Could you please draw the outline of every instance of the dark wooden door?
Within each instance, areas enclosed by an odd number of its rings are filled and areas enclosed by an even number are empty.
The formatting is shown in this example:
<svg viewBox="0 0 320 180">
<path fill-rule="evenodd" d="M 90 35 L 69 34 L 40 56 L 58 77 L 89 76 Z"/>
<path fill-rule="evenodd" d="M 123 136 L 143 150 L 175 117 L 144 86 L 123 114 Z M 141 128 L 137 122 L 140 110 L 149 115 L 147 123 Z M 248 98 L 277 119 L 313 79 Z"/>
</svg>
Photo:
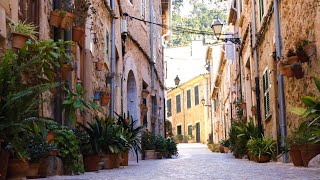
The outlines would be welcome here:
<svg viewBox="0 0 320 180">
<path fill-rule="evenodd" d="M 199 143 L 200 143 L 200 123 L 196 123 L 196 142 Z"/>
</svg>

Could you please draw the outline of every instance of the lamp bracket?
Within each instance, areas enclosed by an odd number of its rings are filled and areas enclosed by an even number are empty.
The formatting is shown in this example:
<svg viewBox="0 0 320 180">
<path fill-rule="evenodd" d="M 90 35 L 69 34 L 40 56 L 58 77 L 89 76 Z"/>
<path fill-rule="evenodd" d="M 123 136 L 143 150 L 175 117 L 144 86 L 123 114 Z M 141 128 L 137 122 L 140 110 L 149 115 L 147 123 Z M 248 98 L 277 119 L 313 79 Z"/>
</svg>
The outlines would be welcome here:
<svg viewBox="0 0 320 180">
<path fill-rule="evenodd" d="M 222 41 L 226 43 L 227 42 L 229 41 L 233 43 L 233 44 L 237 44 L 240 45 L 241 43 L 241 42 L 240 38 L 217 38 L 217 39 Z"/>
</svg>

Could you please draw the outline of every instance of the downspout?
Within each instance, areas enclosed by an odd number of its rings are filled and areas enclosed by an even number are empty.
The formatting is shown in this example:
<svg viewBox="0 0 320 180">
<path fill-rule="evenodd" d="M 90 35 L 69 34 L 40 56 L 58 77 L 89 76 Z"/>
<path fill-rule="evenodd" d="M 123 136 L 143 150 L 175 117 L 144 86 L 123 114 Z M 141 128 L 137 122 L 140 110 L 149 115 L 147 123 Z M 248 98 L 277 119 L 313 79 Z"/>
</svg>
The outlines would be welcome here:
<svg viewBox="0 0 320 180">
<path fill-rule="evenodd" d="M 281 145 L 282 150 L 286 146 L 286 142 L 285 141 L 287 133 L 286 120 L 285 102 L 284 91 L 284 82 L 283 77 L 280 73 L 279 69 L 277 68 L 278 85 L 278 89 L 279 99 L 278 98 L 279 104 L 280 124 Z M 277 59 L 281 60 L 280 59 L 281 55 L 281 41 L 280 26 L 279 9 L 278 5 L 278 0 L 274 0 L 274 7 L 275 21 L 276 41 L 276 53 Z M 285 163 L 288 163 L 288 154 L 284 153 L 282 161 Z"/>
<path fill-rule="evenodd" d="M 58 92 L 57 93 L 55 97 L 54 95 L 54 118 L 57 122 L 62 123 L 62 95 L 63 91 L 62 86 L 58 86 L 57 89 Z M 59 41 L 57 40 L 61 39 L 61 30 L 58 28 L 54 27 L 54 38 L 53 36 L 54 41 Z M 53 10 L 59 9 L 61 5 L 61 4 L 60 0 L 53 0 Z M 55 80 L 57 82 L 60 84 L 61 84 L 61 77 L 57 76 Z M 61 71 L 60 69 L 56 69 L 56 71 Z"/>
<path fill-rule="evenodd" d="M 114 111 L 115 89 L 115 55 L 115 20 L 116 20 L 114 16 L 112 19 L 112 30 L 111 35 L 112 33 L 111 44 L 111 76 L 112 74 L 111 83 L 111 91 L 110 96 L 111 94 L 110 105 L 110 110 L 109 114 L 113 119 L 114 115 Z M 114 10 L 115 10 L 115 1 L 113 0 L 111 0 L 111 9 Z"/>
<path fill-rule="evenodd" d="M 151 91 L 152 93 L 156 92 L 154 90 L 155 83 L 154 76 L 154 53 L 153 49 L 154 47 L 153 36 L 154 32 L 153 25 L 153 0 L 151 0 L 149 1 L 150 19 L 150 54 L 151 60 L 150 64 L 151 70 Z M 156 112 L 155 106 L 155 102 L 156 98 L 155 94 L 153 94 L 152 99 L 152 114 L 153 116 L 155 111 Z"/>
<path fill-rule="evenodd" d="M 258 70 L 259 66 L 258 63 L 258 59 L 257 48 L 254 48 L 253 51 L 254 65 L 255 71 L 255 75 L 256 93 L 257 113 L 257 117 L 259 133 L 259 136 L 262 137 L 263 133 L 263 129 L 261 119 L 261 109 L 260 102 L 261 104 L 260 95 L 260 89 L 259 74 Z M 252 14 L 252 19 L 253 17 L 252 24 L 252 35 L 253 43 L 255 46 L 256 42 L 256 22 L 255 5 L 255 0 L 252 0 L 252 9 L 253 7 Z"/>
</svg>

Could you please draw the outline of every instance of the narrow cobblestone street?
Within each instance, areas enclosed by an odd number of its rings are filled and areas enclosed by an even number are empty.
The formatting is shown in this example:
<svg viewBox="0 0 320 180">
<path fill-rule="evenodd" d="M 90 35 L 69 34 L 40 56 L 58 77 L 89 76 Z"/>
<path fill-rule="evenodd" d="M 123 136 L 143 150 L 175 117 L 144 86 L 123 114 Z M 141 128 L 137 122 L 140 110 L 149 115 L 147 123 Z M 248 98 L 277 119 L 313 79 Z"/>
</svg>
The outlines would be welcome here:
<svg viewBox="0 0 320 180">
<path fill-rule="evenodd" d="M 287 164 L 270 162 L 271 163 L 260 164 L 246 160 L 235 159 L 231 153 L 227 154 L 215 153 L 210 152 L 204 144 L 178 144 L 179 154 L 178 158 L 157 160 L 143 160 L 138 163 L 130 162 L 128 167 L 122 167 L 118 169 L 110 170 L 101 170 L 97 173 L 92 172 L 77 176 L 66 176 L 45 178 L 49 180 L 62 179 L 67 179 L 78 180 L 82 179 L 101 180 L 108 180 L 115 179 L 126 180 L 130 179 L 134 180 L 151 179 L 164 179 L 162 180 L 184 179 L 253 179 L 320 179 L 320 170 L 316 169 L 299 167 L 294 167 L 292 163 Z"/>
</svg>

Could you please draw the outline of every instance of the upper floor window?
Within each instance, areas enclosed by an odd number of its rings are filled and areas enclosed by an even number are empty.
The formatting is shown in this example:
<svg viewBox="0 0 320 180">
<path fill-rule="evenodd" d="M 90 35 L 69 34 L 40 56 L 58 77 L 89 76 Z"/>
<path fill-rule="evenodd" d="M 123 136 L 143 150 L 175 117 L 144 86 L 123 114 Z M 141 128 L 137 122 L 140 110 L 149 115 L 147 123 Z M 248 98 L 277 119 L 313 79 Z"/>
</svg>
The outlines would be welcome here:
<svg viewBox="0 0 320 180">
<path fill-rule="evenodd" d="M 198 85 L 194 87 L 194 95 L 195 101 L 195 105 L 198 105 L 199 103 L 199 92 Z"/>
<path fill-rule="evenodd" d="M 172 99 L 168 99 L 167 102 L 167 117 L 173 116 L 172 115 L 172 108 L 171 105 L 172 107 L 171 100 Z"/>
<path fill-rule="evenodd" d="M 264 0 L 259 0 L 259 13 L 260 21 L 262 21 L 264 14 Z"/>
<path fill-rule="evenodd" d="M 110 47 L 109 43 L 110 39 L 109 38 L 109 33 L 108 29 L 106 29 L 105 40 L 105 57 L 106 55 L 105 60 L 106 61 L 110 60 L 109 59 L 109 45 Z"/>
<path fill-rule="evenodd" d="M 191 89 L 187 90 L 187 108 L 191 108 L 191 90 L 189 90 Z"/>
<path fill-rule="evenodd" d="M 270 69 L 269 71 L 268 69 L 264 71 L 263 76 L 263 85 L 264 101 L 264 113 L 265 119 L 269 118 L 270 114 L 271 116 L 270 98 L 270 91 L 271 87 L 270 76 Z"/>
<path fill-rule="evenodd" d="M 19 0 L 19 9 L 18 14 L 19 20 L 24 21 L 28 22 L 26 23 L 31 23 L 38 27 L 39 27 L 39 15 L 40 9 L 39 11 L 40 4 L 40 0 Z"/>
<path fill-rule="evenodd" d="M 141 16 L 144 20 L 146 16 L 146 0 L 141 0 Z"/>
<path fill-rule="evenodd" d="M 181 112 L 181 98 L 180 94 L 176 96 L 176 111 L 177 113 Z"/>
</svg>

